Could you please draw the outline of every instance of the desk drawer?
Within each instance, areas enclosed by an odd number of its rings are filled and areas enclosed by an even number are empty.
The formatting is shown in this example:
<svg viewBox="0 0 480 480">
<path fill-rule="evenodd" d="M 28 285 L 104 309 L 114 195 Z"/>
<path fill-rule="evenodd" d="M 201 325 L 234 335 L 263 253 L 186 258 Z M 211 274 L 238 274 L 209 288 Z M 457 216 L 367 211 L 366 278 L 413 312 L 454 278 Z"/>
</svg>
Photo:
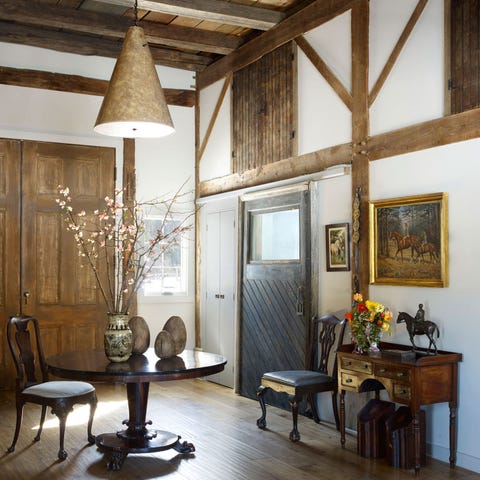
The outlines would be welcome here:
<svg viewBox="0 0 480 480">
<path fill-rule="evenodd" d="M 344 370 L 348 370 L 362 373 L 371 374 L 373 371 L 373 366 L 371 362 L 367 360 L 347 358 L 341 358 L 341 368 Z"/>
<path fill-rule="evenodd" d="M 393 384 L 393 395 L 396 399 L 409 401 L 411 397 L 411 393 L 410 386 L 406 385 L 398 384 Z"/>
<path fill-rule="evenodd" d="M 353 388 L 357 388 L 358 386 L 358 379 L 356 375 L 352 375 L 348 373 L 344 372 L 341 372 L 341 385 L 347 387 Z"/>
<path fill-rule="evenodd" d="M 374 369 L 376 377 L 381 377 L 394 379 L 398 379 L 404 381 L 410 381 L 410 369 L 408 368 L 392 365 L 388 365 L 376 364 Z"/>
</svg>

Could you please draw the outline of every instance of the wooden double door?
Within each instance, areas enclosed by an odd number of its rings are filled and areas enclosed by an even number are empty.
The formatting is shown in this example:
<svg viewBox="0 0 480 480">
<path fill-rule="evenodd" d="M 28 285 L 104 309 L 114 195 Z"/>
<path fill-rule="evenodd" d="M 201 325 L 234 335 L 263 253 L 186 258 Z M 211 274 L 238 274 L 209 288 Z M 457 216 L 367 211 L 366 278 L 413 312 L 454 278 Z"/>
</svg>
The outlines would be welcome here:
<svg viewBox="0 0 480 480">
<path fill-rule="evenodd" d="M 110 148 L 11 140 L 0 140 L 0 368 L 1 388 L 11 388 L 14 383 L 14 373 L 6 338 L 6 323 L 9 316 L 21 313 L 36 316 L 40 324 L 43 346 L 47 356 L 68 350 L 101 347 L 106 321 L 106 309 L 97 289 L 91 269 L 82 263 L 71 233 L 66 231 L 57 201 L 59 185 L 69 186 L 75 207 L 91 211 L 101 207 L 105 196 L 112 193 L 114 186 L 115 150 Z"/>
</svg>

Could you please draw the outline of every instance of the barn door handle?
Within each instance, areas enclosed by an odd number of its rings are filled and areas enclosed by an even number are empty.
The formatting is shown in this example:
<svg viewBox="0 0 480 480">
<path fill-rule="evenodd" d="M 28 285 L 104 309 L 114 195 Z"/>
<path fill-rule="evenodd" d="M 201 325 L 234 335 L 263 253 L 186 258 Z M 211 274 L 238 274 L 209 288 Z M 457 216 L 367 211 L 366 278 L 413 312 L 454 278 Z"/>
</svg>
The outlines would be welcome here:
<svg viewBox="0 0 480 480">
<path fill-rule="evenodd" d="M 299 286 L 297 290 L 296 312 L 297 316 L 303 316 L 304 312 L 303 293 L 303 287 Z"/>
<path fill-rule="evenodd" d="M 25 298 L 24 303 L 26 305 L 28 305 L 28 302 L 29 298 L 31 295 L 29 291 L 25 291 L 23 294 L 24 298 Z"/>
</svg>

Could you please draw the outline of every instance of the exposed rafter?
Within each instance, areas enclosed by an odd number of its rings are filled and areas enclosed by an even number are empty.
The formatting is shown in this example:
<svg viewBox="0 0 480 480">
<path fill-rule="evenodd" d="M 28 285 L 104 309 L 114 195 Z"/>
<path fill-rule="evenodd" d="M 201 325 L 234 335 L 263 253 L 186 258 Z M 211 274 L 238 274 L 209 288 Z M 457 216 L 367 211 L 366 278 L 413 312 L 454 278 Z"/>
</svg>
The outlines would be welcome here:
<svg viewBox="0 0 480 480">
<path fill-rule="evenodd" d="M 285 18 L 285 14 L 277 11 L 219 0 L 139 0 L 138 3 L 139 8 L 157 12 L 183 16 L 250 28 L 261 30 L 267 30 Z M 102 2 L 130 7 L 132 4 L 132 0 L 97 0 Z"/>
<path fill-rule="evenodd" d="M 231 72 L 236 71 L 251 63 L 280 46 L 314 28 L 332 19 L 350 8 L 353 0 L 315 0 L 315 1 L 274 27 L 239 48 L 230 54 L 217 61 L 202 72 L 198 77 L 198 87 L 203 88 L 219 80 Z"/>
<path fill-rule="evenodd" d="M 28 0 L 5 0 L 0 3 L 0 20 L 7 21 L 14 21 L 33 26 L 46 27 L 118 39 L 123 38 L 128 27 L 132 25 L 132 19 L 127 17 L 61 7 L 56 7 L 35 3 Z M 150 45 L 163 45 L 195 51 L 202 51 L 223 54 L 228 54 L 242 44 L 242 39 L 237 36 L 225 34 L 219 32 L 196 29 L 187 27 L 166 25 L 149 21 L 140 22 Z"/>
</svg>

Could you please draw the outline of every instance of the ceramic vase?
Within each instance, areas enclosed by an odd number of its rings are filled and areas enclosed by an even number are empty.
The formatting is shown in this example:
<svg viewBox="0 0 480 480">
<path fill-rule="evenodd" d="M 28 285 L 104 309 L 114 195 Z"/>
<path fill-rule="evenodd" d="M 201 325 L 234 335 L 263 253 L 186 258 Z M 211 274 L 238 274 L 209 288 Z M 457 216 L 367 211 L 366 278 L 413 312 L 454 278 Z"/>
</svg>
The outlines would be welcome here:
<svg viewBox="0 0 480 480">
<path fill-rule="evenodd" d="M 104 335 L 104 347 L 107 358 L 112 362 L 123 362 L 129 359 L 132 353 L 133 339 L 132 332 L 129 326 L 129 319 L 127 314 L 108 314 L 108 325 Z"/>
</svg>

